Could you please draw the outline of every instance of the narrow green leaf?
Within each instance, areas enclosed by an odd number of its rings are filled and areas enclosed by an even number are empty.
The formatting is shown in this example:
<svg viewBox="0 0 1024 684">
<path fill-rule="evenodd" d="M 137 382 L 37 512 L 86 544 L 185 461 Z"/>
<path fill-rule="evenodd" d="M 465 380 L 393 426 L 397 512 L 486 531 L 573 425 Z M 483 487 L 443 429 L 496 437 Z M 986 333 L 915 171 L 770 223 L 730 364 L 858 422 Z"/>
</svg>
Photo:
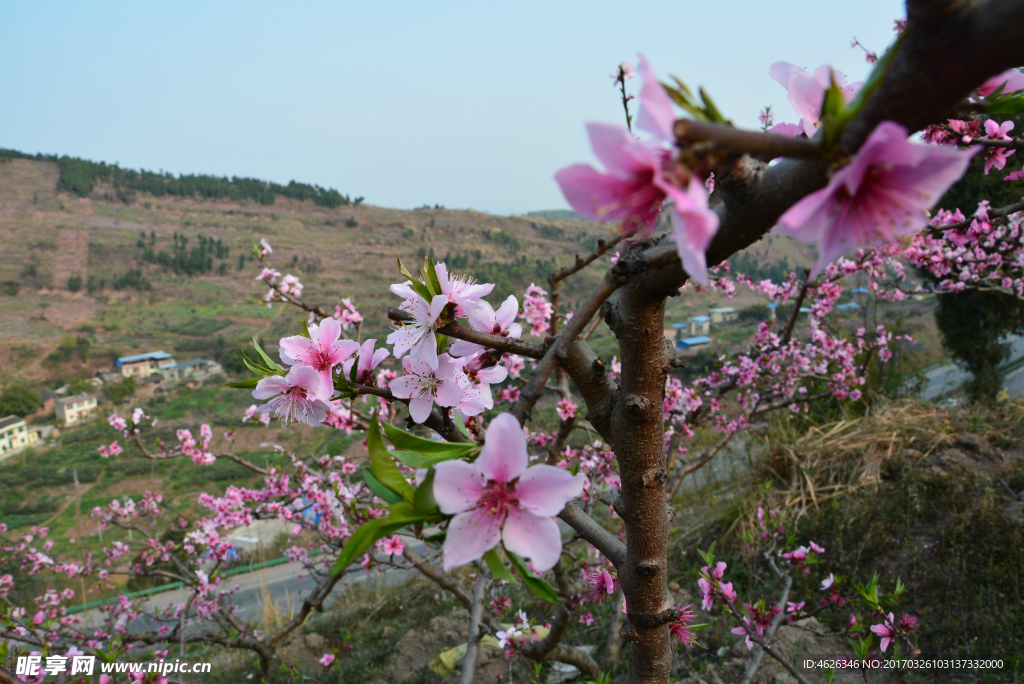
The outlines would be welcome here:
<svg viewBox="0 0 1024 684">
<path fill-rule="evenodd" d="M 374 519 L 361 526 L 346 543 L 331 570 L 332 577 L 342 572 L 357 558 L 367 551 L 378 539 L 395 532 L 411 524 L 433 520 L 438 517 L 417 513 L 408 503 L 399 503 L 392 507 L 391 512 L 387 517 Z"/>
<path fill-rule="evenodd" d="M 480 447 L 476 443 L 440 442 L 413 435 L 383 421 L 383 429 L 389 440 L 397 449 L 417 452 L 430 457 L 433 462 L 468 456 Z"/>
<path fill-rule="evenodd" d="M 418 280 L 404 265 L 400 257 L 397 260 L 398 266 L 401 273 L 404 276 L 409 280 L 415 282 Z"/>
<path fill-rule="evenodd" d="M 518 584 L 518 582 L 513 574 L 507 568 L 497 552 L 497 546 L 488 551 L 483 555 L 483 559 L 486 563 L 490 571 L 493 578 L 507 581 L 513 584 Z"/>
<path fill-rule="evenodd" d="M 713 122 L 724 124 L 728 124 L 729 120 L 725 118 L 707 92 L 700 86 L 699 92 L 704 104 L 704 108 L 709 119 Z"/>
<path fill-rule="evenodd" d="M 342 572 L 358 557 L 364 553 L 374 543 L 384 535 L 380 530 L 384 518 L 378 518 L 369 521 L 361 527 L 348 539 L 331 570 L 331 575 L 336 576 Z"/>
<path fill-rule="evenodd" d="M 436 266 L 429 261 L 429 256 L 425 256 L 423 265 L 421 268 L 425 283 L 434 296 L 439 295 L 443 293 L 436 271 Z"/>
<path fill-rule="evenodd" d="M 408 502 L 412 502 L 414 493 L 412 488 L 403 476 L 385 446 L 380 431 L 379 422 L 375 413 L 370 422 L 367 441 L 370 462 L 374 473 L 382 484 L 398 493 Z"/>
<path fill-rule="evenodd" d="M 353 386 L 357 384 L 357 378 L 359 367 L 358 355 L 354 360 L 349 371 L 349 381 Z M 340 374 L 343 375 L 343 372 Z"/>
<path fill-rule="evenodd" d="M 551 586 L 544 580 L 536 575 L 526 566 L 525 562 L 513 553 L 509 552 L 506 547 L 505 551 L 508 558 L 524 583 L 531 591 L 544 600 L 554 603 L 558 603 L 562 601 Z"/>
<path fill-rule="evenodd" d="M 435 470 L 430 467 L 423 482 L 415 489 L 413 502 L 415 510 L 419 513 L 426 514 L 441 515 L 433 493 L 433 489 Z"/>
<path fill-rule="evenodd" d="M 246 380 L 238 382 L 230 383 L 225 383 L 227 387 L 239 389 L 251 389 L 256 387 L 261 378 L 251 378 Z"/>
<path fill-rule="evenodd" d="M 277 364 L 260 346 L 255 335 L 254 334 L 252 340 L 254 347 L 265 362 L 268 368 L 276 370 L 283 370 L 282 367 Z"/>
<path fill-rule="evenodd" d="M 250 371 L 264 376 L 273 373 L 273 369 L 267 368 L 248 358 L 243 349 L 242 354 L 243 362 Z"/>
<path fill-rule="evenodd" d="M 1024 113 L 1024 94 L 1019 94 L 1014 96 L 1007 96 L 999 99 L 986 107 L 985 114 L 1017 114 Z"/>
<path fill-rule="evenodd" d="M 418 452 L 401 450 L 396 449 L 389 452 L 392 457 L 410 468 L 419 469 L 429 467 L 431 460 Z"/>
<path fill-rule="evenodd" d="M 306 319 L 302 319 L 301 323 L 302 325 L 302 329 L 299 334 L 303 337 L 311 338 L 308 326 L 308 322 Z"/>
<path fill-rule="evenodd" d="M 442 530 L 434 534 L 424 537 L 424 541 L 435 544 L 442 544 L 446 538 L 446 534 L 447 530 Z"/>
<path fill-rule="evenodd" d="M 472 442 L 475 438 L 468 430 L 464 422 L 461 411 L 457 411 L 455 415 L 455 423 L 457 428 L 462 435 Z"/>
<path fill-rule="evenodd" d="M 389 504 L 395 504 L 403 501 L 402 496 L 379 481 L 371 469 L 367 467 L 363 469 L 363 478 L 369 488 L 381 499 L 385 501 Z"/>
</svg>

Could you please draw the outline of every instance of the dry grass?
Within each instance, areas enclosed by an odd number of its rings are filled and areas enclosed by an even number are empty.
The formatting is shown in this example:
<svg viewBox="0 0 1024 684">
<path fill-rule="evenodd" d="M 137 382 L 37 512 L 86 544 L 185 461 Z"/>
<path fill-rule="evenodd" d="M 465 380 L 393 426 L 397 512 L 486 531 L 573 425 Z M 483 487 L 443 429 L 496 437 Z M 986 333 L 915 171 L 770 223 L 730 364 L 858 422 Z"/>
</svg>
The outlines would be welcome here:
<svg viewBox="0 0 1024 684">
<path fill-rule="evenodd" d="M 795 427 L 784 420 L 769 433 L 767 454 L 756 465 L 755 481 L 771 480 L 772 486 L 765 496 L 769 506 L 792 520 L 799 519 L 831 499 L 866 488 L 877 487 L 887 464 L 900 457 L 915 462 L 938 450 L 953 445 L 955 434 L 974 433 L 995 444 L 1006 444 L 1013 441 L 1012 428 L 1024 420 L 1024 404 L 1015 402 L 1001 407 L 994 416 L 974 408 L 954 408 L 907 400 L 876 406 L 872 413 L 865 417 L 839 421 L 807 429 L 803 434 L 797 434 Z M 733 526 L 734 531 L 742 532 L 753 523 L 748 516 L 742 516 Z"/>
</svg>

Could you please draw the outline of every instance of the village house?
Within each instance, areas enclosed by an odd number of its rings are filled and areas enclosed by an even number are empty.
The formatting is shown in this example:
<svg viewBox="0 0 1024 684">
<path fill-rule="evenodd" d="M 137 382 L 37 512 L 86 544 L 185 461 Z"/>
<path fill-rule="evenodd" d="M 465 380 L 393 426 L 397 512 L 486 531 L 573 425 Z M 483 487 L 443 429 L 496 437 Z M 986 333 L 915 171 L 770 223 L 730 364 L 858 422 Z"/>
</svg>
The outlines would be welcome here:
<svg viewBox="0 0 1024 684">
<path fill-rule="evenodd" d="M 708 315 L 711 324 L 720 324 L 734 321 L 738 319 L 738 312 L 732 307 L 709 308 Z"/>
<path fill-rule="evenodd" d="M 0 419 L 0 461 L 22 450 L 39 442 L 42 437 L 42 430 L 38 428 L 30 428 L 23 418 L 13 415 Z"/>
<path fill-rule="evenodd" d="M 699 336 L 706 336 L 710 334 L 711 328 L 711 319 L 709 316 L 699 315 L 690 318 L 688 325 L 688 332 L 690 337 Z"/>
<path fill-rule="evenodd" d="M 203 381 L 211 377 L 223 374 L 223 369 L 221 365 L 215 361 L 199 358 L 195 358 L 190 360 L 177 364 L 177 368 L 181 381 Z"/>
<path fill-rule="evenodd" d="M 83 393 L 70 397 L 60 398 L 55 401 L 55 413 L 58 420 L 61 424 L 68 426 L 78 425 L 88 420 L 97 412 L 97 400 L 93 394 Z"/>
<path fill-rule="evenodd" d="M 161 350 L 132 356 L 118 358 L 114 364 L 120 371 L 122 379 L 133 378 L 140 379 L 156 374 L 170 373 L 174 375 L 173 380 L 177 379 L 176 365 L 172 355 Z"/>
</svg>

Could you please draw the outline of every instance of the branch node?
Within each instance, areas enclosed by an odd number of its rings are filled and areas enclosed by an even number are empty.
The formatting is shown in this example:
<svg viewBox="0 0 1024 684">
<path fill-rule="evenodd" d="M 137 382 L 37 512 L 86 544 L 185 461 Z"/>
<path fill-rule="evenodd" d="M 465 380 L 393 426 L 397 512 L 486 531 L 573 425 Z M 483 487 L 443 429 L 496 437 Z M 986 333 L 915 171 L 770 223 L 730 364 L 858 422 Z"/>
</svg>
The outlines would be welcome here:
<svg viewBox="0 0 1024 684">
<path fill-rule="evenodd" d="M 665 624 L 669 624 L 676 621 L 680 617 L 681 609 L 674 607 L 655 613 L 638 613 L 628 612 L 628 620 L 637 627 L 644 629 L 653 629 Z"/>
<path fill-rule="evenodd" d="M 630 622 L 625 622 L 619 630 L 620 639 L 629 643 L 639 643 L 639 636 L 636 631 L 636 630 Z"/>
<path fill-rule="evenodd" d="M 651 409 L 651 403 L 647 398 L 641 395 L 631 394 L 625 399 L 625 409 L 628 416 L 635 421 L 642 421 L 646 419 Z"/>
<path fill-rule="evenodd" d="M 636 574 L 647 578 L 651 578 L 657 575 L 660 571 L 661 565 L 656 561 L 650 560 L 646 560 L 638 563 L 635 569 Z M 639 622 L 637 625 L 643 627 Z M 631 616 L 631 621 L 633 621 Z"/>
</svg>

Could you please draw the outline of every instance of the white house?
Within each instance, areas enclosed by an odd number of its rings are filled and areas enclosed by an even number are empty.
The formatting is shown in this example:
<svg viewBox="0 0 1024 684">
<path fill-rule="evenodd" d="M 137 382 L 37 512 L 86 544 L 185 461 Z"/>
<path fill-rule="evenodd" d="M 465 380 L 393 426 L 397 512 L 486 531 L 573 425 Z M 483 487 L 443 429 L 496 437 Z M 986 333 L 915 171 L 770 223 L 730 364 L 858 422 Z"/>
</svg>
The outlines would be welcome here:
<svg viewBox="0 0 1024 684">
<path fill-rule="evenodd" d="M 94 395 L 85 393 L 69 397 L 56 399 L 54 408 L 57 419 L 63 424 L 69 426 L 80 424 L 90 419 L 95 413 L 97 409 L 97 401 Z"/>
</svg>

